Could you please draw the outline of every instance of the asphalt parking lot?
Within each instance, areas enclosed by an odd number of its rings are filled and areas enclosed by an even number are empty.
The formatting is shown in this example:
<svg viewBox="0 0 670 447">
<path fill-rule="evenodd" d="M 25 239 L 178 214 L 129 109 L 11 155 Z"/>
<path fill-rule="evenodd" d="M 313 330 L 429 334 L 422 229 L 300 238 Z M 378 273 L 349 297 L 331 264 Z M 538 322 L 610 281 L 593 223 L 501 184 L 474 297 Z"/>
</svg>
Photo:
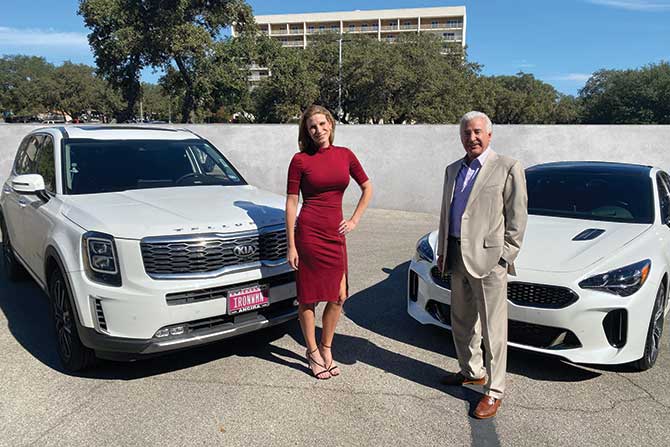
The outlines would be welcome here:
<svg viewBox="0 0 670 447">
<path fill-rule="evenodd" d="M 9 283 L 0 278 L 0 446 L 53 445 L 79 446 L 98 445 L 253 445 L 376 446 L 380 445 L 455 446 L 669 445 L 670 433 L 670 351 L 667 321 L 661 355 L 655 367 L 644 373 L 631 372 L 628 368 L 575 365 L 556 359 L 516 350 L 509 351 L 508 391 L 497 418 L 481 422 L 468 416 L 479 398 L 478 387 L 451 389 L 438 384 L 442 373 L 458 369 L 450 334 L 437 328 L 420 325 L 407 315 L 405 300 L 407 266 L 417 238 L 437 226 L 437 216 L 371 209 L 349 240 L 351 298 L 347 301 L 332 349 L 343 375 L 326 381 L 317 381 L 308 374 L 298 322 L 183 352 L 134 363 L 99 362 L 96 369 L 75 376 L 64 373 L 56 356 L 45 297 L 32 281 Z"/>
</svg>

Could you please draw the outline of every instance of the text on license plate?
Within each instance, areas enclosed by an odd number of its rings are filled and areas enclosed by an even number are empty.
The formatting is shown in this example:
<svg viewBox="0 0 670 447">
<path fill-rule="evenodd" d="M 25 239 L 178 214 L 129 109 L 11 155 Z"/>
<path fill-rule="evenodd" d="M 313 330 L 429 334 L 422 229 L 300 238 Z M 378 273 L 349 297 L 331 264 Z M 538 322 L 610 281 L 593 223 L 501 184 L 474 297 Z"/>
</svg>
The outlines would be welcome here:
<svg viewBox="0 0 670 447">
<path fill-rule="evenodd" d="M 269 305 L 269 299 L 268 288 L 262 288 L 259 286 L 253 286 L 244 288 L 228 291 L 228 302 L 229 314 L 239 313 L 265 307 Z"/>
</svg>

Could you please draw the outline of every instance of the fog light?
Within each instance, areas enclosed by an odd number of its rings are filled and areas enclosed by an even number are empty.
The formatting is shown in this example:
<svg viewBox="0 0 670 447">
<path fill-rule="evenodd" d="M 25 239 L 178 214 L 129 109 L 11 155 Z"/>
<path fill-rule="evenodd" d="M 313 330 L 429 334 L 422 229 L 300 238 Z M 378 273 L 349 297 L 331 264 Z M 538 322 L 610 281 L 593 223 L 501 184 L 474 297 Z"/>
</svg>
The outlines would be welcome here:
<svg viewBox="0 0 670 447">
<path fill-rule="evenodd" d="M 171 336 L 175 336 L 184 334 L 185 332 L 185 327 L 183 326 L 176 326 L 178 327 L 174 327 L 170 328 L 169 332 Z"/>
<path fill-rule="evenodd" d="M 170 335 L 170 330 L 167 328 L 163 329 L 160 329 L 160 330 L 156 332 L 155 337 L 158 338 L 166 337 Z"/>
</svg>

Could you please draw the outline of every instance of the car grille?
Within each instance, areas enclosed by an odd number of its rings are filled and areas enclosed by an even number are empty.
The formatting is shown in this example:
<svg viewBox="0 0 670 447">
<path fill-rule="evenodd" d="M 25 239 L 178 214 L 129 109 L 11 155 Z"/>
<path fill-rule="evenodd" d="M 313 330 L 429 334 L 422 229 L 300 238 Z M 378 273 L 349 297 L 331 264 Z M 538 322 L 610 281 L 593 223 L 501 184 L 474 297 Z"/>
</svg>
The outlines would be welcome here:
<svg viewBox="0 0 670 447">
<path fill-rule="evenodd" d="M 514 320 L 508 320 L 508 341 L 519 344 L 539 348 L 556 350 L 577 348 L 582 346 L 579 340 L 575 334 L 569 330 L 561 328 L 546 326 Z M 432 300 L 428 300 L 425 309 L 434 319 L 446 325 L 451 326 L 451 310 L 450 305 Z"/>
<path fill-rule="evenodd" d="M 431 270 L 431 276 L 434 282 L 439 286 L 446 289 L 451 290 L 451 275 L 449 274 L 443 277 L 439 271 L 438 266 L 433 266 Z"/>
<path fill-rule="evenodd" d="M 287 244 L 286 233 L 284 229 L 280 231 L 276 231 L 260 234 L 260 259 L 265 260 L 273 260 L 285 259 L 287 252 Z"/>
<path fill-rule="evenodd" d="M 508 300 L 515 304 L 520 306 L 542 308 L 557 309 L 564 308 L 574 303 L 578 300 L 578 296 L 575 292 L 568 288 L 548 285 L 523 283 L 519 282 L 510 282 L 508 285 Z"/>
<path fill-rule="evenodd" d="M 574 333 L 566 329 L 546 326 L 512 320 L 508 320 L 508 341 L 515 343 L 539 348 L 550 349 L 570 349 L 577 348 L 582 346 L 579 340 Z"/>
<path fill-rule="evenodd" d="M 201 235 L 190 238 L 176 238 L 172 240 L 156 240 L 162 238 L 148 238 L 140 243 L 145 270 L 150 275 L 196 274 L 214 272 L 230 266 L 261 261 L 277 261 L 285 258 L 287 249 L 285 230 L 279 230 L 260 234 L 254 233 L 248 233 L 237 235 Z"/>
<path fill-rule="evenodd" d="M 564 287 L 516 282 L 509 282 L 507 297 L 509 301 L 519 306 L 553 309 L 564 308 L 576 302 L 579 297 L 573 290 Z M 437 267 L 433 266 L 430 272 L 433 282 L 440 287 L 451 290 L 451 275 L 447 274 L 444 278 L 440 273 Z"/>
</svg>

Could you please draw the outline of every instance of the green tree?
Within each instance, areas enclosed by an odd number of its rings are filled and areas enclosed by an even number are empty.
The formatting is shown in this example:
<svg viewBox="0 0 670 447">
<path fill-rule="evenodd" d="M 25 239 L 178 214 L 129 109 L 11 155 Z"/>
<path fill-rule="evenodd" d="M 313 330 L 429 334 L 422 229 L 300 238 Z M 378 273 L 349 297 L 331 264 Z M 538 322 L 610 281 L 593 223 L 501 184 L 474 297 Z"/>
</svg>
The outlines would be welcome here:
<svg viewBox="0 0 670 447">
<path fill-rule="evenodd" d="M 482 83 L 494 101 L 489 106 L 493 110 L 486 110 L 493 121 L 502 124 L 539 124 L 572 123 L 577 122 L 579 115 L 579 103 L 572 97 L 560 94 L 553 86 L 535 78 L 532 74 L 521 72 L 514 76 L 495 76 L 489 78 Z"/>
<path fill-rule="evenodd" d="M 147 119 L 154 120 L 158 120 L 171 121 L 174 105 L 174 100 L 166 90 L 160 85 L 152 84 L 143 82 L 141 85 L 141 96 L 143 116 Z"/>
<path fill-rule="evenodd" d="M 141 92 L 140 78 L 141 70 L 146 66 L 146 58 L 147 30 L 144 18 L 146 14 L 144 2 L 129 0 L 81 0 L 78 12 L 84 19 L 85 24 L 92 31 L 88 36 L 89 43 L 93 51 L 98 71 L 112 86 L 119 89 L 126 104 L 126 108 L 118 114 L 118 120 L 124 122 L 134 117 L 135 108 Z"/>
<path fill-rule="evenodd" d="M 253 97 L 256 120 L 260 122 L 266 122 L 283 123 L 296 121 L 304 108 L 318 100 L 320 92 L 319 85 L 320 75 L 313 67 L 310 61 L 301 50 L 290 48 L 277 48 L 276 57 L 268 61 L 267 65 L 272 74 L 269 78 L 264 79 L 253 89 Z"/>
<path fill-rule="evenodd" d="M 108 94 L 106 82 L 95 76 L 94 68 L 83 64 L 75 64 L 67 61 L 53 71 L 52 82 L 53 88 L 50 98 L 50 108 L 68 113 L 74 118 L 78 117 L 85 111 L 99 111 L 106 108 L 108 99 L 106 95 Z"/>
<path fill-rule="evenodd" d="M 651 64 L 635 70 L 601 70 L 593 74 L 579 94 L 584 107 L 583 122 L 598 124 L 670 124 L 670 62 L 661 62 L 657 64 Z"/>
<path fill-rule="evenodd" d="M 34 115 L 45 112 L 52 86 L 54 66 L 41 57 L 15 55 L 0 57 L 0 112 L 17 116 L 28 115 Z"/>
<path fill-rule="evenodd" d="M 255 52 L 254 44 L 252 39 L 242 37 L 212 43 L 210 52 L 206 57 L 202 57 L 192 60 L 191 70 L 193 74 L 190 88 L 180 71 L 172 67 L 168 67 L 166 74 L 161 80 L 161 85 L 173 96 L 182 98 L 182 103 L 189 101 L 189 89 L 192 88 L 198 92 L 198 99 L 193 112 L 199 121 L 230 121 L 234 115 L 246 114 L 251 107 L 249 77 L 249 67 L 253 61 L 250 56 Z"/>
<path fill-rule="evenodd" d="M 241 35 L 255 30 L 251 8 L 242 0 L 161 0 L 149 1 L 127 0 L 80 0 L 79 12 L 84 18 L 86 24 L 92 31 L 89 35 L 89 41 L 94 51 L 99 70 L 112 84 L 121 88 L 128 103 L 127 114 L 132 113 L 140 93 L 140 70 L 147 66 L 158 67 L 168 72 L 168 86 L 178 84 L 173 78 L 177 75 L 181 78 L 180 82 L 183 87 L 182 120 L 189 123 L 194 120 L 196 107 L 204 102 L 200 88 L 206 82 L 200 79 L 208 74 L 203 68 L 207 63 L 207 59 L 218 51 L 217 44 L 225 27 L 234 23 Z"/>
</svg>

